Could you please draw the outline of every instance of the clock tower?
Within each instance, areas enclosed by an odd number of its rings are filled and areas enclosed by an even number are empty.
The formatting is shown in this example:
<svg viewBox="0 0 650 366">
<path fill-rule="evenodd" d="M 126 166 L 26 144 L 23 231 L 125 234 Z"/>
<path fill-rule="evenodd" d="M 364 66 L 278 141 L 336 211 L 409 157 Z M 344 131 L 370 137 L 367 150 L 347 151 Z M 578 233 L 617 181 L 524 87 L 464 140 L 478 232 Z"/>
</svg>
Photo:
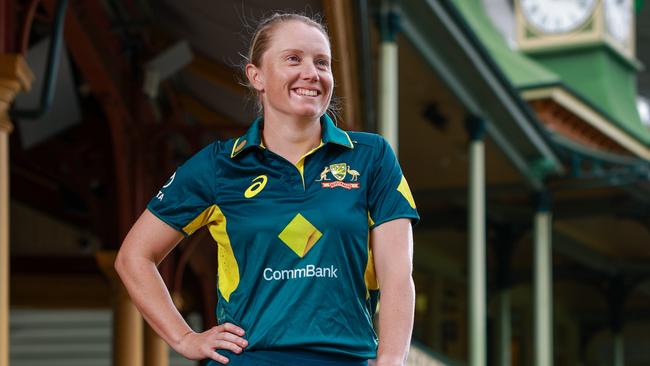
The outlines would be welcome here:
<svg viewBox="0 0 650 366">
<path fill-rule="evenodd" d="M 552 85 L 528 85 L 523 92 L 523 97 L 532 104 L 560 107 L 589 124 L 608 131 L 609 136 L 618 136 L 627 142 L 633 136 L 646 144 L 650 144 L 650 131 L 641 122 L 636 106 L 636 73 L 643 67 L 635 57 L 635 24 L 633 0 L 514 0 L 518 49 L 529 57 L 560 77 L 561 83 Z M 547 116 L 552 115 L 542 111 L 537 111 Z M 638 148 L 647 152 L 646 148 Z"/>
<path fill-rule="evenodd" d="M 538 53 L 570 48 L 604 45 L 630 63 L 634 68 L 638 68 L 639 64 L 635 59 L 633 0 L 515 0 L 515 6 L 517 25 L 517 38 L 520 49 L 528 53 Z"/>
</svg>

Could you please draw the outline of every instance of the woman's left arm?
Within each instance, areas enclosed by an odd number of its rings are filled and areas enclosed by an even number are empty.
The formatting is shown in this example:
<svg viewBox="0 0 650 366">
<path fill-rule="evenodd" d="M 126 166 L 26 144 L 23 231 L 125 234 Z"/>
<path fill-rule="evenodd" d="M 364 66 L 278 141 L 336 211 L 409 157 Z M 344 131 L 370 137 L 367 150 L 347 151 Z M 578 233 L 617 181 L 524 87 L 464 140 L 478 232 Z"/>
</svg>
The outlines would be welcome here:
<svg viewBox="0 0 650 366">
<path fill-rule="evenodd" d="M 380 289 L 379 330 L 379 343 L 375 366 L 401 366 L 405 364 L 409 349 L 413 325 L 415 298 L 415 289 L 412 276 L 413 243 L 411 221 L 405 218 L 385 222 L 370 231 L 370 242 L 373 253 L 375 269 Z"/>
</svg>

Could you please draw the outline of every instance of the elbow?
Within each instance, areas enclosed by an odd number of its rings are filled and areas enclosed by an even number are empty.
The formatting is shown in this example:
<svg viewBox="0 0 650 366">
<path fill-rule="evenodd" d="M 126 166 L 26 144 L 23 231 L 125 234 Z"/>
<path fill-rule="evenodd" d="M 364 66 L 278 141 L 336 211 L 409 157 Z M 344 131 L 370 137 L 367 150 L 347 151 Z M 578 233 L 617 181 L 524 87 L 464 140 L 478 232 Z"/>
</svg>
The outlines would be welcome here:
<svg viewBox="0 0 650 366">
<path fill-rule="evenodd" d="M 127 270 L 127 265 L 125 255 L 123 250 L 119 250 L 117 254 L 113 265 L 115 270 L 120 278 L 123 278 L 124 275 Z"/>
<path fill-rule="evenodd" d="M 155 267 L 157 265 L 151 257 L 140 250 L 135 249 L 133 245 L 126 245 L 125 241 L 117 254 L 114 261 L 113 266 L 119 277 L 123 282 L 133 276 L 138 274 L 144 266 L 151 264 Z"/>
</svg>

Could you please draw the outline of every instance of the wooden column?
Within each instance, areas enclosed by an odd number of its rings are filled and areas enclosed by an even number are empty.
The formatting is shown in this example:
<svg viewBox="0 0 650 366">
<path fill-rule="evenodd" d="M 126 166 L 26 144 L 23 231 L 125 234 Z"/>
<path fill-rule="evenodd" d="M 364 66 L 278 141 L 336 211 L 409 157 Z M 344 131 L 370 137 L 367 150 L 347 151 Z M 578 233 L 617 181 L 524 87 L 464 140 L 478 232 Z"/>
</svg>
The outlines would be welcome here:
<svg viewBox="0 0 650 366">
<path fill-rule="evenodd" d="M 145 356 L 144 362 L 145 366 L 165 366 L 169 365 L 169 352 L 167 344 L 155 332 L 149 325 L 145 325 L 144 344 Z"/>
<path fill-rule="evenodd" d="M 354 27 L 352 13 L 354 9 L 351 1 L 344 0 L 323 0 L 322 4 L 331 38 L 333 57 L 333 71 L 335 79 L 335 94 L 341 101 L 343 124 L 338 125 L 345 129 L 358 130 L 362 124 L 360 113 L 359 85 L 356 48 L 354 35 L 359 31 Z"/>
<path fill-rule="evenodd" d="M 0 366 L 8 366 L 9 362 L 9 288 L 10 284 L 9 273 L 10 256 L 9 249 L 9 203 L 10 199 L 9 188 L 9 136 L 13 129 L 8 113 L 10 106 L 18 92 L 29 90 L 34 77 L 21 55 L 9 54 L 0 54 L 0 61 Z"/>
<path fill-rule="evenodd" d="M 144 331 L 143 327 L 144 323 L 140 314 L 130 298 L 126 289 L 119 278 L 114 268 L 116 252 L 112 251 L 103 251 L 96 254 L 96 258 L 99 265 L 111 283 L 112 290 L 113 310 L 113 360 L 112 364 L 116 366 L 143 366 L 144 354 L 144 347 L 143 341 Z"/>
</svg>

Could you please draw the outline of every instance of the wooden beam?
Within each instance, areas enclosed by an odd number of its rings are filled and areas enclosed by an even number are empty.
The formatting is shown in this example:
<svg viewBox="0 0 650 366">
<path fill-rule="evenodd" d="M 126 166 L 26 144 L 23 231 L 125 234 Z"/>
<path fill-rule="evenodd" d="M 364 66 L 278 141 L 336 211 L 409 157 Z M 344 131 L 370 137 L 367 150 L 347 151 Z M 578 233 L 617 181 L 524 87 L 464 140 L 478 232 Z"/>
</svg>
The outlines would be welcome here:
<svg viewBox="0 0 650 366">
<path fill-rule="evenodd" d="M 111 306 L 110 295 L 110 286 L 104 277 L 98 271 L 94 274 L 85 274 L 81 276 L 77 274 L 12 274 L 11 299 L 11 305 L 18 307 L 43 308 L 107 308 Z"/>
<path fill-rule="evenodd" d="M 211 60 L 206 57 L 196 53 L 193 60 L 187 68 L 193 74 L 212 83 L 220 86 L 236 94 L 236 95 L 244 97 L 248 95 L 248 91 L 246 87 L 239 83 L 236 78 L 238 71 L 221 63 Z"/>
<path fill-rule="evenodd" d="M 85 78 L 103 109 L 108 123 L 111 135 L 115 176 L 115 183 L 118 212 L 118 238 L 124 238 L 135 218 L 132 201 L 132 183 L 130 179 L 131 163 L 130 164 L 131 154 L 126 126 L 132 127 L 135 122 L 128 108 L 127 96 L 123 94 L 119 84 L 113 78 L 113 73 L 108 67 L 111 63 L 120 61 L 103 58 L 96 41 L 90 37 L 76 13 L 76 9 L 71 6 L 66 13 L 65 36 L 66 44 L 81 74 Z M 42 5 L 50 15 L 54 12 L 55 0 L 43 0 Z"/>
<path fill-rule="evenodd" d="M 209 127 L 215 128 L 221 131 L 228 133 L 232 132 L 238 134 L 245 132 L 246 127 L 237 123 L 228 117 L 212 109 L 208 106 L 191 95 L 184 93 L 180 93 L 176 96 L 182 108 L 194 117 L 201 123 Z"/>
<path fill-rule="evenodd" d="M 211 83 L 222 87 L 230 91 L 239 96 L 244 97 L 248 95 L 248 89 L 237 80 L 240 71 L 236 68 L 228 66 L 220 62 L 211 59 L 194 48 L 192 49 L 193 57 L 192 61 L 185 69 L 195 76 L 203 79 Z M 157 46 L 161 51 L 177 42 L 178 38 L 173 36 L 166 30 L 161 27 L 155 25 L 150 29 L 150 33 L 156 41 Z"/>
<path fill-rule="evenodd" d="M 332 63 L 336 87 L 335 93 L 341 101 L 342 113 L 341 128 L 353 130 L 360 130 L 361 124 L 359 86 L 356 47 L 354 37 L 355 31 L 351 15 L 353 11 L 352 2 L 345 0 L 322 0 L 323 9 L 326 17 L 332 43 L 333 58 Z"/>
</svg>

